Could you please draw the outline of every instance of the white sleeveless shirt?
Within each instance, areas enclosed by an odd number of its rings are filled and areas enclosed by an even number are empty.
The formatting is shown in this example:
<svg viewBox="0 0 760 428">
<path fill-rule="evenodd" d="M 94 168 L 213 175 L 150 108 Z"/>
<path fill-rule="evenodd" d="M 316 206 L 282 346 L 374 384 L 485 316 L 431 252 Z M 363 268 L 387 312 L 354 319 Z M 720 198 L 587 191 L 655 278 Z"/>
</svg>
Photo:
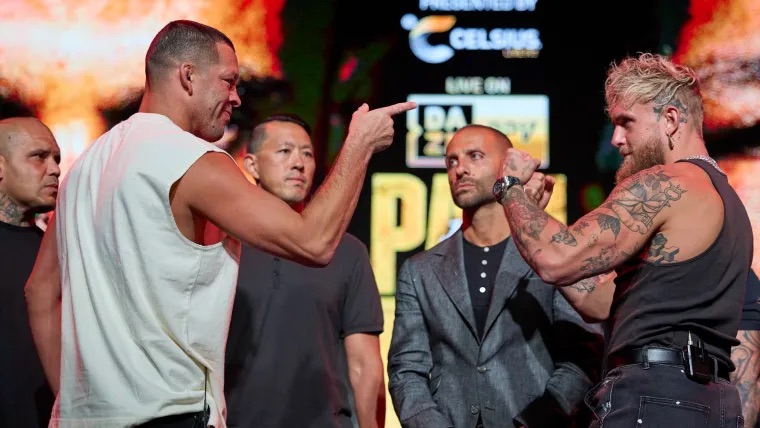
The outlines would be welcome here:
<svg viewBox="0 0 760 428">
<path fill-rule="evenodd" d="M 171 187 L 204 153 L 223 150 L 182 130 L 164 115 L 137 113 L 98 138 L 77 160 L 65 177 L 59 195 L 55 219 L 62 279 L 62 351 L 60 391 L 52 414 L 51 427 L 125 427 L 168 415 L 199 412 L 203 409 L 204 396 L 211 412 L 210 424 L 220 428 L 225 427 L 225 403 L 223 395 L 224 353 L 239 265 L 222 243 L 204 247 L 186 239 L 177 228 L 170 208 L 169 195 Z M 204 386 L 206 368 L 209 382 Z"/>
</svg>

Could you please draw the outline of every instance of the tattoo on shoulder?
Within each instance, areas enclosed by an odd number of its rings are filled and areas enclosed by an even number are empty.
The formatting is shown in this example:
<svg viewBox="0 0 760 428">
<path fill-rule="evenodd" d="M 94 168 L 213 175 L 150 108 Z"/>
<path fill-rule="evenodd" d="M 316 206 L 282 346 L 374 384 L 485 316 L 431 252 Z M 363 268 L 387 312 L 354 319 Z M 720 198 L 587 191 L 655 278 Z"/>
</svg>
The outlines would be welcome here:
<svg viewBox="0 0 760 428">
<path fill-rule="evenodd" d="M 656 265 L 666 264 L 676 262 L 676 257 L 680 250 L 680 248 L 675 246 L 667 246 L 667 238 L 663 233 L 659 233 L 652 238 L 646 257 L 647 261 Z"/>
<path fill-rule="evenodd" d="M 686 191 L 659 167 L 642 173 L 615 190 L 610 200 L 602 206 L 614 212 L 617 218 L 610 216 L 599 216 L 598 220 L 603 229 L 608 228 L 618 235 L 620 222 L 629 230 L 643 234 L 649 231 L 652 227 L 654 218 L 674 201 L 679 200 Z"/>
</svg>

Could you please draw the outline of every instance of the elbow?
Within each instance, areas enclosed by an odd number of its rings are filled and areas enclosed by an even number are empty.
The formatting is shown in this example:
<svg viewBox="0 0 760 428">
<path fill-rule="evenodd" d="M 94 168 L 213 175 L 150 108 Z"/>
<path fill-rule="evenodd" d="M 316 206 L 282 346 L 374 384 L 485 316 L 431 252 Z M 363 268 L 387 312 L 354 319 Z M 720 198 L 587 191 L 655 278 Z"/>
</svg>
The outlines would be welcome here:
<svg viewBox="0 0 760 428">
<path fill-rule="evenodd" d="M 332 260 L 334 256 L 336 251 L 336 247 L 317 247 L 310 251 L 305 255 L 306 260 L 303 263 L 312 267 L 324 267 L 328 265 Z"/>
<path fill-rule="evenodd" d="M 336 252 L 341 237 L 337 237 L 336 239 L 322 239 L 316 238 L 312 240 L 312 242 L 307 251 L 310 264 L 317 267 L 323 267 L 328 265 L 332 260 Z"/>
<path fill-rule="evenodd" d="M 580 279 L 579 272 L 574 272 L 571 270 L 572 266 L 569 261 L 557 256 L 543 256 L 539 253 L 534 259 L 534 270 L 545 283 L 556 286 L 567 286 L 575 283 Z"/>
</svg>

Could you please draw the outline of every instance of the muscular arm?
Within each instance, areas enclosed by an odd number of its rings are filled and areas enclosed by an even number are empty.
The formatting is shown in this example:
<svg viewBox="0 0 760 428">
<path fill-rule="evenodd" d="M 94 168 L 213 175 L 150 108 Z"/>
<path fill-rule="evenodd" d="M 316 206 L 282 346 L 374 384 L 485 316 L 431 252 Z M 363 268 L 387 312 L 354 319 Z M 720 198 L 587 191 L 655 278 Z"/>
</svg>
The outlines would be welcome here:
<svg viewBox="0 0 760 428">
<path fill-rule="evenodd" d="M 219 153 L 207 153 L 192 165 L 175 186 L 174 201 L 182 201 L 181 205 L 207 219 L 222 230 L 243 242 L 274 254 L 308 265 L 325 265 L 330 261 L 354 212 L 365 176 L 367 165 L 374 150 L 390 143 L 393 135 L 393 123 L 391 116 L 414 108 L 415 104 L 408 102 L 369 111 L 363 108 L 354 113 L 347 138 L 327 178 L 305 210 L 300 213 L 295 212 L 283 201 L 250 183 L 229 156 Z"/>
<path fill-rule="evenodd" d="M 34 342 L 37 349 L 46 378 L 54 394 L 58 393 L 60 378 L 61 333 L 61 276 L 57 252 L 56 222 L 54 216 L 49 222 L 38 253 L 33 270 L 25 286 L 25 291 L 29 320 Z"/>
<path fill-rule="evenodd" d="M 502 201 L 517 247 L 530 266 L 548 283 L 565 286 L 593 276 L 613 270 L 632 255 L 638 253 L 660 228 L 672 207 L 686 191 L 682 181 L 664 167 L 657 166 L 631 176 L 616 187 L 604 204 L 580 219 L 569 228 L 539 208 L 533 200 L 526 195 L 520 186 L 514 186 L 507 193 Z"/>
<path fill-rule="evenodd" d="M 218 227 L 246 244 L 257 247 L 267 252 L 309 265 L 324 265 L 330 261 L 355 209 L 371 151 L 350 145 L 342 151 L 333 169 L 310 203 L 301 214 L 296 212 L 281 200 L 249 182 L 234 162 L 225 154 L 212 152 L 204 155 L 190 168 L 177 185 L 175 197 L 184 199 L 191 209 L 208 219 Z"/>
<path fill-rule="evenodd" d="M 738 388 L 742 403 L 742 409 L 745 420 L 745 426 L 750 427 L 755 427 L 758 421 L 758 413 L 760 410 L 760 331 L 754 330 L 738 330 L 737 339 L 741 342 L 739 346 L 732 348 L 731 356 L 732 360 L 736 366 L 736 370 L 731 373 L 730 377 L 733 384 Z"/>
<path fill-rule="evenodd" d="M 345 337 L 345 346 L 348 364 L 349 375 L 357 411 L 357 416 L 360 428 L 373 428 L 384 427 L 385 413 L 385 394 L 383 368 L 380 352 L 379 336 L 371 334 L 356 333 Z"/>
</svg>

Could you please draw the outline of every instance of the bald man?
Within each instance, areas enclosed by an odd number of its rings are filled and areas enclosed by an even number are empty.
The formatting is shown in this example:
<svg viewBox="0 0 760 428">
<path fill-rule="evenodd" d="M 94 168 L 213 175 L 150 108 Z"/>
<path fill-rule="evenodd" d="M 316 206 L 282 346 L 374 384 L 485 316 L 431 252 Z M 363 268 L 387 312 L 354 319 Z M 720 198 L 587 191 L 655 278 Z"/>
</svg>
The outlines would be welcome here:
<svg viewBox="0 0 760 428">
<path fill-rule="evenodd" d="M 0 121 L 0 276 L 0 342 L 0 427 L 28 427 L 47 426 L 54 398 L 46 382 L 31 335 L 24 296 L 24 285 L 31 272 L 44 233 L 34 223 L 35 214 L 49 211 L 54 208 L 58 189 L 60 151 L 51 131 L 39 120 L 32 118 L 11 118 Z"/>
</svg>

